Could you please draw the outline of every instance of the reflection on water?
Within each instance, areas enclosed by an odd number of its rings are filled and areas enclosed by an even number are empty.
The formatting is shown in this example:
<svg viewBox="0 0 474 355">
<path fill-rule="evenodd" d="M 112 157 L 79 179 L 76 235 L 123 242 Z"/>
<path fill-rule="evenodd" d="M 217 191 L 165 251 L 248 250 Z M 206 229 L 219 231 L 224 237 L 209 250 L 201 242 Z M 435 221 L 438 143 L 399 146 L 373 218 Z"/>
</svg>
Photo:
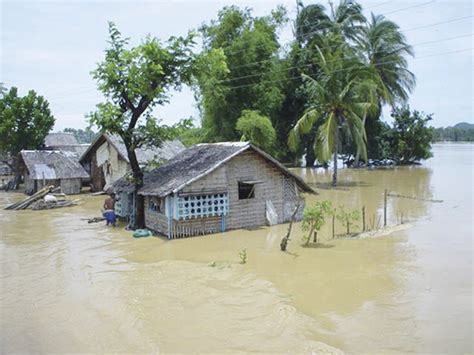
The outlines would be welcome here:
<svg viewBox="0 0 474 355">
<path fill-rule="evenodd" d="M 472 352 L 472 146 L 444 145 L 435 147 L 435 157 L 423 166 L 397 168 L 386 170 L 341 170 L 340 175 L 341 184 L 336 190 L 327 188 L 331 178 L 328 172 L 305 169 L 297 170 L 307 181 L 318 186 L 319 195 L 308 197 L 308 203 L 325 198 L 351 209 L 366 206 L 367 217 L 382 214 L 384 189 L 403 195 L 445 200 L 441 203 L 395 198 L 389 198 L 389 223 L 395 223 L 399 213 L 416 222 L 413 227 L 393 232 L 390 236 L 354 240 L 330 239 L 330 225 L 324 226 L 319 246 L 307 249 L 301 246 L 302 233 L 297 224 L 287 253 L 279 252 L 279 243 L 288 226 L 266 227 L 251 231 L 240 230 L 211 236 L 169 241 L 158 238 L 132 239 L 130 233 L 120 229 L 107 228 L 101 224 L 87 224 L 82 218 L 97 216 L 103 198 L 84 196 L 82 206 L 46 211 L 0 211 L 1 294 L 0 341 L 2 352 L 159 352 L 304 352 L 330 350 L 324 344 L 347 351 L 444 352 Z M 7 204 L 21 195 L 1 193 L 0 204 Z M 240 266 L 238 254 L 245 247 L 248 255 L 248 264 Z"/>
</svg>

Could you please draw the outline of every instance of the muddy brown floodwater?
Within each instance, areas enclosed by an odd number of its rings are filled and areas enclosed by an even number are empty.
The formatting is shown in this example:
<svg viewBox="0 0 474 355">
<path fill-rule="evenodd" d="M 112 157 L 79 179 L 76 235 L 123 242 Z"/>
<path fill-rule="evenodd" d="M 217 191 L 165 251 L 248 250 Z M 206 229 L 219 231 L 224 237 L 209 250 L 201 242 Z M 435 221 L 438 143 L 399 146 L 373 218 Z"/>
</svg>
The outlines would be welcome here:
<svg viewBox="0 0 474 355">
<path fill-rule="evenodd" d="M 329 187 L 330 176 L 328 172 L 303 169 L 297 170 L 307 181 L 318 186 L 319 195 L 308 198 L 307 204 L 323 198 L 352 209 L 366 206 L 367 220 L 377 221 L 383 210 L 383 192 L 385 188 L 397 194 L 444 201 L 442 203 L 389 197 L 389 224 L 396 224 L 403 214 L 406 228 L 395 228 L 391 234 L 361 239 L 331 239 L 330 225 L 322 229 L 320 245 L 309 248 L 302 247 L 302 234 L 298 224 L 286 254 L 279 251 L 279 243 L 288 226 L 266 227 L 251 231 L 239 230 L 217 235 L 169 241 L 159 238 L 135 239 L 122 228 L 107 228 L 102 224 L 87 224 L 84 218 L 97 216 L 103 197 L 82 196 L 83 202 L 80 206 L 49 211 L 0 211 L 1 294 L 0 299 L 0 349 L 2 353 L 41 352 L 269 352 L 307 353 L 312 352 L 381 352 L 473 353 L 473 307 L 472 303 L 473 251 L 473 145 L 435 145 L 434 157 L 422 166 L 380 170 L 341 170 L 340 186 L 335 190 Z M 23 197 L 19 193 L 0 193 L 0 206 Z M 248 263 L 239 265 L 239 251 L 247 249 Z M 344 228 L 337 226 L 337 234 Z"/>
</svg>

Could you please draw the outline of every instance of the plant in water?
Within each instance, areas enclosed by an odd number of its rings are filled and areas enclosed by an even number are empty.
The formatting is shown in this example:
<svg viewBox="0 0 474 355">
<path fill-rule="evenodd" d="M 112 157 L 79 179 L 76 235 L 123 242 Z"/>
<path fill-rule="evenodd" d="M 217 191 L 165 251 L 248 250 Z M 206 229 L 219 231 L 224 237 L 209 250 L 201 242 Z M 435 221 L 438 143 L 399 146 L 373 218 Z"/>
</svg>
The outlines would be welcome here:
<svg viewBox="0 0 474 355">
<path fill-rule="evenodd" d="M 244 249 L 239 252 L 240 263 L 242 264 L 246 264 L 247 260 L 247 251 L 248 250 Z"/>
<path fill-rule="evenodd" d="M 346 227 L 347 233 L 348 234 L 350 234 L 350 230 L 352 226 L 355 226 L 355 222 L 360 220 L 361 216 L 360 211 L 356 209 L 351 211 L 347 211 L 343 208 L 345 207 L 340 205 L 339 210 L 336 214 L 336 217 L 341 224 Z"/>
<path fill-rule="evenodd" d="M 311 239 L 312 234 L 313 236 L 313 242 L 316 243 L 317 241 L 317 234 L 326 221 L 326 219 L 333 211 L 331 202 L 326 200 L 325 201 L 317 202 L 314 206 L 305 208 L 303 216 L 302 227 L 303 231 L 308 232 L 308 234 L 303 236 L 303 240 L 307 246 Z"/>
</svg>

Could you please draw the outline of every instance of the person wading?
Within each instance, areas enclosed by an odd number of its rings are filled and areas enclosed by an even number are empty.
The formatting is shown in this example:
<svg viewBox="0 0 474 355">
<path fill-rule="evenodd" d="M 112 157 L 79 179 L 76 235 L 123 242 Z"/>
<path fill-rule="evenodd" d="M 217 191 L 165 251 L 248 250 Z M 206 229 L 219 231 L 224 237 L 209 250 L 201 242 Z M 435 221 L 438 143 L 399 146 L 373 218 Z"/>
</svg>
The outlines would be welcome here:
<svg viewBox="0 0 474 355">
<path fill-rule="evenodd" d="M 104 210 L 103 214 L 106 219 L 106 223 L 107 227 L 110 224 L 115 227 L 116 225 L 116 217 L 114 207 L 115 209 L 115 194 L 111 194 L 104 202 L 103 206 Z"/>
</svg>

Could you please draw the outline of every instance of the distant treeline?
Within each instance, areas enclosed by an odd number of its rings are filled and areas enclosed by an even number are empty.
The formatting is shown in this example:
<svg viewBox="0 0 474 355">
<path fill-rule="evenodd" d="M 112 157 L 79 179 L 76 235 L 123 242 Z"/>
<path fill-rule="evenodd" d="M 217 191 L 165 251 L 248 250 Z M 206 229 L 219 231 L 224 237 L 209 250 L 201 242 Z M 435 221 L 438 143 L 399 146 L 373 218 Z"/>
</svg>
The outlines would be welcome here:
<svg viewBox="0 0 474 355">
<path fill-rule="evenodd" d="M 447 141 L 461 142 L 460 141 L 474 142 L 474 125 L 466 122 L 461 122 L 452 127 L 438 128 L 434 129 L 433 136 L 433 142 Z"/>
<path fill-rule="evenodd" d="M 72 133 L 76 138 L 78 142 L 78 143 L 82 144 L 86 143 L 90 143 L 94 140 L 98 133 L 93 131 L 89 127 L 84 130 L 82 129 L 66 128 L 65 127 L 64 132 L 68 133 Z"/>
</svg>

